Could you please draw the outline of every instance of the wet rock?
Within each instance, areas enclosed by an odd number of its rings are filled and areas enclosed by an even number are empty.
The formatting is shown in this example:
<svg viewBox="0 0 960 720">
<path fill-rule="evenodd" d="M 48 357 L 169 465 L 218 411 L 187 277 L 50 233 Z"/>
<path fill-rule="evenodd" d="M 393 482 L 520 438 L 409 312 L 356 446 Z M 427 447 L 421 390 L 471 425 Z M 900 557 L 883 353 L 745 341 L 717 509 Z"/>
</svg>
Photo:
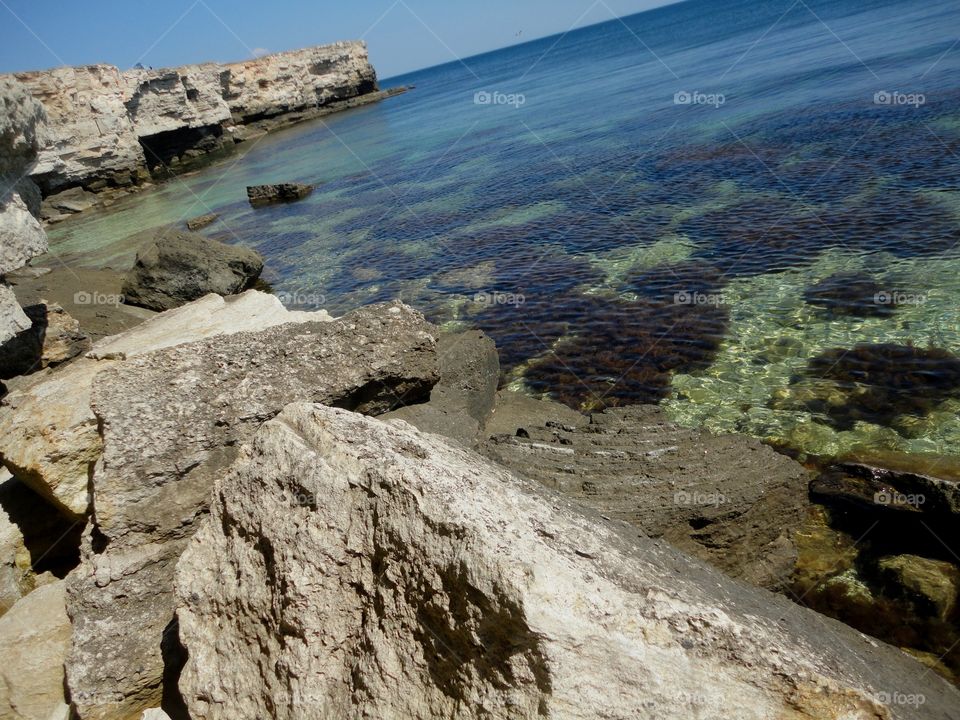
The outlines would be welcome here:
<svg viewBox="0 0 960 720">
<path fill-rule="evenodd" d="M 164 229 L 158 233 L 153 243 L 138 252 L 135 264 L 125 277 L 122 292 L 126 303 L 160 311 L 177 307 L 207 294 L 232 295 L 249 288 L 259 276 L 263 268 L 263 259 L 257 252 L 246 248 L 224 244 L 197 234 Z"/>
<path fill-rule="evenodd" d="M 191 231 L 196 231 L 210 225 L 216 221 L 220 216 L 216 213 L 210 213 L 186 220 L 186 228 Z"/>
<path fill-rule="evenodd" d="M 894 305 L 885 301 L 889 291 L 885 290 L 876 280 L 869 276 L 858 273 L 837 273 L 822 280 L 805 291 L 804 298 L 807 303 L 822 308 L 829 314 L 837 316 L 849 315 L 864 317 L 874 316 L 881 317 L 891 315 L 895 309 Z"/>
<path fill-rule="evenodd" d="M 251 205 L 258 206 L 279 202 L 288 202 L 301 199 L 309 195 L 314 189 L 314 185 L 295 183 L 274 184 L 253 186 L 247 186 L 247 196 Z"/>
<path fill-rule="evenodd" d="M 732 709 L 743 720 L 777 717 L 857 719 L 949 717 L 960 701 L 959 692 L 903 654 L 785 600 L 735 582 L 618 522 L 610 522 L 538 486 L 485 463 L 480 457 L 399 423 L 383 423 L 336 409 L 297 403 L 264 425 L 229 473 L 218 482 L 210 513 L 178 564 L 176 581 L 180 637 L 189 655 L 179 684 L 193 718 L 408 717 L 428 718 L 596 718 L 656 718 L 729 717 Z M 883 704 L 894 693 L 922 693 L 924 707 Z"/>
<path fill-rule="evenodd" d="M 435 329 L 411 308 L 398 304 L 366 307 L 333 322 L 279 325 L 265 330 L 218 337 L 130 358 L 97 374 L 90 398 L 103 438 L 103 453 L 92 475 L 94 523 L 82 564 L 71 575 L 68 606 L 75 630 L 66 672 L 70 689 L 90 693 L 93 700 L 76 702 L 81 719 L 126 716 L 161 703 L 163 671 L 178 662 L 174 640 L 172 584 L 174 564 L 207 508 L 212 485 L 236 457 L 242 443 L 289 402 L 305 399 L 371 413 L 383 413 L 402 404 L 424 400 L 438 379 Z"/>
<path fill-rule="evenodd" d="M 765 587 L 778 588 L 788 580 L 796 562 L 795 532 L 802 523 L 808 504 L 803 494 L 809 478 L 803 467 L 754 439 L 735 435 L 718 436 L 673 425 L 655 406 L 635 406 L 592 414 L 588 425 L 570 426 L 554 421 L 538 427 L 526 425 L 520 434 L 496 436 L 482 446 L 481 452 L 511 470 L 568 495 L 610 517 L 631 523 L 652 537 L 662 537 L 683 550 L 709 561 L 732 575 Z"/>
<path fill-rule="evenodd" d="M 56 712 L 61 712 L 65 703 L 63 662 L 69 645 L 71 628 L 65 609 L 65 582 L 59 581 L 40 588 L 21 600 L 0 619 L 0 657 L 4 658 L 0 666 L 0 716 L 14 720 L 48 720 Z"/>
<path fill-rule="evenodd" d="M 439 434 L 469 446 L 477 440 L 493 410 L 499 376 L 499 360 L 496 348 L 491 339 L 478 330 L 440 336 L 437 347 L 440 369 L 440 380 L 433 388 L 428 402 L 416 405 L 408 405 L 385 415 L 383 419 L 402 419 L 424 431 Z"/>
<path fill-rule="evenodd" d="M 255 290 L 227 299 L 213 294 L 159 315 L 123 333 L 98 341 L 88 355 L 57 371 L 38 374 L 5 397 L 0 412 L 0 460 L 25 482 L 71 517 L 77 518 L 86 514 L 90 502 L 88 485 L 93 468 L 102 451 L 97 421 L 90 404 L 90 390 L 95 375 L 117 362 L 153 351 L 220 335 L 263 329 L 286 323 L 330 320 L 326 312 L 308 313 L 287 311 L 276 297 Z"/>
<path fill-rule="evenodd" d="M 960 571 L 955 564 L 911 555 L 902 555 L 882 558 L 877 562 L 884 579 L 895 589 L 896 594 L 912 599 L 924 606 L 924 610 L 945 620 L 950 615 L 956 606 L 960 587 Z"/>
<path fill-rule="evenodd" d="M 502 390 L 497 392 L 493 413 L 485 427 L 487 436 L 504 435 L 515 435 L 526 433 L 526 427 L 542 427 L 551 422 L 564 427 L 578 427 L 589 423 L 589 417 L 562 404 L 549 400 L 538 399 L 519 392 Z"/>
</svg>

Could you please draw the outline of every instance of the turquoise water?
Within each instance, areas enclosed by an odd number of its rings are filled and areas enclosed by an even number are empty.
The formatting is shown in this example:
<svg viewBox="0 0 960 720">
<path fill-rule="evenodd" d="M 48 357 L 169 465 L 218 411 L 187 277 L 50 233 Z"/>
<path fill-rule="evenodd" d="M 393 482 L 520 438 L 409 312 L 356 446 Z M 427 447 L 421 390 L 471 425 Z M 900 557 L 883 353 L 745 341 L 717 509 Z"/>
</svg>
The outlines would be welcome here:
<svg viewBox="0 0 960 720">
<path fill-rule="evenodd" d="M 749 433 L 818 454 L 837 455 L 862 446 L 921 453 L 960 454 L 960 156 L 960 5 L 952 1 L 926 2 L 728 2 L 696 0 L 384 81 L 417 86 L 405 95 L 269 136 L 225 162 L 132 198 L 105 213 L 71 221 L 52 231 L 52 250 L 69 264 L 124 267 L 132 262 L 128 234 L 213 211 L 222 219 L 204 233 L 256 248 L 267 258 L 267 278 L 287 304 L 341 313 L 362 304 L 400 297 L 443 325 L 480 327 L 497 339 L 507 384 L 582 408 L 659 401 L 681 422 Z M 245 201 L 245 185 L 278 181 L 316 182 L 320 188 L 302 203 L 252 210 Z"/>
</svg>

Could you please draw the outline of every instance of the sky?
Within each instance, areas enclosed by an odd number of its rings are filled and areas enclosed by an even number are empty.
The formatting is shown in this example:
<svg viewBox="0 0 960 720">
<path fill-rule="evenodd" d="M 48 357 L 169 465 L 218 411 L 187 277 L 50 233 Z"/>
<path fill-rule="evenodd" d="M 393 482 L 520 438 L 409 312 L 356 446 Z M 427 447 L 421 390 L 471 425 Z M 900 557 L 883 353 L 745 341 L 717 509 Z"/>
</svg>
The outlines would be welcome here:
<svg viewBox="0 0 960 720">
<path fill-rule="evenodd" d="M 87 0 L 79 3 L 60 0 L 0 0 L 0 72 L 42 69 L 56 66 L 107 63 L 126 69 L 138 63 L 155 68 L 210 61 L 236 61 L 263 54 L 350 39 L 366 39 L 372 61 L 381 79 L 415 70 L 668 4 L 671 0 L 355 0 L 305 2 L 290 0 Z"/>
</svg>

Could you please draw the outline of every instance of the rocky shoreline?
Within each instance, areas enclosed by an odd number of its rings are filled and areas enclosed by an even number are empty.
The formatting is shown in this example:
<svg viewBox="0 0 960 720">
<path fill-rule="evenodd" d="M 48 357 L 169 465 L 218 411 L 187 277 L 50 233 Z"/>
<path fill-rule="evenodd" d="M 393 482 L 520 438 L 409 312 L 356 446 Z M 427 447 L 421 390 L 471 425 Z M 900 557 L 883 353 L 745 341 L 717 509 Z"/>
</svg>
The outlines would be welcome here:
<svg viewBox="0 0 960 720">
<path fill-rule="evenodd" d="M 751 438 L 679 428 L 653 406 L 623 407 L 585 415 L 553 402 L 503 391 L 495 342 L 477 330 L 447 334 L 402 302 L 366 306 L 342 316 L 287 310 L 275 296 L 251 288 L 263 266 L 257 254 L 168 227 L 138 240 L 138 263 L 126 273 L 31 266 L 46 249 L 38 189 L 29 181 L 10 184 L 0 209 L 4 383 L 0 415 L 0 679 L 0 717 L 35 719 L 391 717 L 464 718 L 953 718 L 960 703 L 952 648 L 934 646 L 924 634 L 948 645 L 956 635 L 960 574 L 952 564 L 914 556 L 895 541 L 864 554 L 842 531 L 886 512 L 948 532 L 960 511 L 955 480 L 861 460 L 817 473 Z M 145 165 L 85 168 L 52 162 L 40 139 L 44 108 L 7 80 L 0 81 L 9 113 L 0 129 L 0 175 L 17 179 L 31 169 L 44 188 L 123 185 Z M 133 77 L 153 94 L 125 110 L 135 127 L 168 102 L 165 82 L 174 77 L 190 103 L 202 102 L 201 79 L 226 72 L 221 65 L 176 71 L 138 71 Z M 332 108 L 292 105 L 265 118 L 252 101 L 229 117 L 252 133 Z M 841 616 L 890 617 L 881 642 L 811 610 L 804 603 Z M 356 44 L 333 47 L 365 79 Z M 878 494 L 929 498 L 931 503 L 879 502 Z M 88 302 L 80 293 L 114 295 L 116 303 Z M 341 66 L 318 64 L 321 79 Z M 359 102 L 373 91 L 332 102 Z"/>
</svg>

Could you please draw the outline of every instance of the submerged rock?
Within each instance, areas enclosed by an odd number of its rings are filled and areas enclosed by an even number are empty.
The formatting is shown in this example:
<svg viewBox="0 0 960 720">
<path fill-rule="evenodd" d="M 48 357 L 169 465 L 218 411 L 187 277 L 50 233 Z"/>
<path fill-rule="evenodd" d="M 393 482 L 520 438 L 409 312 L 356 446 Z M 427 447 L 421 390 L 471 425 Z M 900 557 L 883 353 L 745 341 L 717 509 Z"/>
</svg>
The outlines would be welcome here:
<svg viewBox="0 0 960 720">
<path fill-rule="evenodd" d="M 229 473 L 217 485 L 210 513 L 178 564 L 176 579 L 180 637 L 189 655 L 178 686 L 193 718 L 412 717 L 423 718 L 687 718 L 698 717 L 855 719 L 949 717 L 960 702 L 960 693 L 905 655 L 774 595 L 739 584 L 620 523 L 610 522 L 546 490 L 485 463 L 480 457 L 399 423 L 383 423 L 337 409 L 298 403 L 264 425 Z M 922 695 L 923 708 L 888 700 L 905 694 Z"/>
<path fill-rule="evenodd" d="M 438 379 L 435 328 L 406 305 L 369 306 L 332 322 L 288 323 L 263 330 L 217 337 L 126 359 L 96 374 L 90 397 L 102 438 L 103 452 L 93 471 L 93 524 L 81 565 L 70 575 L 68 608 L 74 624 L 73 643 L 66 667 L 70 691 L 89 696 L 74 702 L 82 719 L 124 717 L 160 704 L 164 672 L 178 667 L 172 588 L 174 564 L 207 508 L 213 484 L 236 457 L 240 447 L 264 421 L 274 417 L 291 401 L 308 400 L 375 414 L 425 399 Z"/>
<path fill-rule="evenodd" d="M 550 419 L 539 426 L 528 424 L 515 434 L 496 436 L 482 446 L 482 453 L 515 472 L 572 497 L 610 517 L 631 523 L 652 537 L 662 537 L 683 550 L 715 564 L 733 576 L 769 588 L 782 588 L 792 574 L 798 553 L 793 537 L 803 522 L 808 503 L 805 494 L 809 474 L 802 466 L 752 438 L 736 435 L 717 435 L 676 426 L 655 406 L 610 409 L 589 416 L 589 424 L 570 425 Z"/>
<path fill-rule="evenodd" d="M 882 558 L 878 561 L 879 569 L 898 594 L 914 600 L 925 606 L 924 611 L 946 620 L 956 607 L 960 588 L 960 571 L 955 564 L 911 555 L 902 555 Z"/>
<path fill-rule="evenodd" d="M 154 241 L 137 253 L 136 263 L 125 277 L 122 292 L 125 303 L 160 311 L 171 309 L 209 294 L 233 295 L 251 287 L 263 270 L 263 259 L 258 253 L 247 248 L 225 244 L 193 233 L 164 229 L 158 232 Z"/>
<path fill-rule="evenodd" d="M 280 202 L 288 202 L 301 199 L 309 195 L 314 189 L 314 185 L 295 183 L 283 183 L 266 185 L 248 186 L 246 190 L 248 199 L 251 205 L 257 206 Z"/>
</svg>

